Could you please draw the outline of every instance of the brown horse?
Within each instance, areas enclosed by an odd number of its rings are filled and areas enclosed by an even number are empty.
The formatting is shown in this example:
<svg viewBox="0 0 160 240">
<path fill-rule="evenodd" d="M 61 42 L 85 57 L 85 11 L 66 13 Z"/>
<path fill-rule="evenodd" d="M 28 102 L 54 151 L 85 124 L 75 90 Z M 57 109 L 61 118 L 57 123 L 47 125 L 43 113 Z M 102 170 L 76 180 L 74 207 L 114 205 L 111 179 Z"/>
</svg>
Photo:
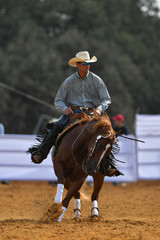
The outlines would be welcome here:
<svg viewBox="0 0 160 240">
<path fill-rule="evenodd" d="M 79 191 L 88 175 L 92 175 L 94 180 L 94 187 L 93 192 L 91 197 L 92 205 L 91 216 L 99 216 L 98 205 L 98 197 L 104 181 L 104 176 L 99 171 L 100 164 L 103 158 L 109 154 L 112 149 L 112 145 L 115 143 L 116 139 L 114 131 L 112 128 L 110 121 L 107 115 L 97 118 L 91 118 L 86 115 L 81 124 L 77 126 L 65 135 L 60 144 L 56 155 L 54 158 L 54 154 L 52 151 L 52 158 L 54 166 L 55 173 L 58 179 L 57 192 L 55 197 L 54 202 L 58 204 L 62 202 L 62 212 L 59 217 L 57 221 L 61 222 L 63 216 L 69 204 L 69 203 L 73 196 L 75 199 L 75 213 L 74 218 L 81 218 L 80 209 L 80 193 Z M 62 200 L 63 188 L 65 187 L 68 191 L 66 197 Z"/>
</svg>

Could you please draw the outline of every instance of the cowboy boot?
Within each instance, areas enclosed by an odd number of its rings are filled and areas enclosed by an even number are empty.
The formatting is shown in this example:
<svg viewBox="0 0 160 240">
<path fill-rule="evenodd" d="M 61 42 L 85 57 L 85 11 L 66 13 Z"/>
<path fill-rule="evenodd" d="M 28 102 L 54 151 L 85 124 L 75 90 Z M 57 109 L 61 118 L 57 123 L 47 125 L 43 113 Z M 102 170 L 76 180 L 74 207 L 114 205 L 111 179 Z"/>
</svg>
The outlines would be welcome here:
<svg viewBox="0 0 160 240">
<path fill-rule="evenodd" d="M 60 117 L 58 121 L 52 123 L 48 123 L 46 127 L 45 134 L 42 138 L 43 139 L 41 143 L 35 151 L 32 151 L 31 156 L 32 161 L 37 164 L 41 163 L 44 159 L 46 159 L 49 152 L 53 145 L 54 145 L 58 135 L 64 128 L 68 123 L 69 121 L 69 117 L 65 115 L 64 115 Z"/>
<path fill-rule="evenodd" d="M 116 175 L 117 171 L 115 168 L 111 168 L 108 166 L 103 165 L 105 164 L 101 164 L 100 168 L 100 172 L 101 174 L 106 176 L 111 177 Z"/>
<path fill-rule="evenodd" d="M 52 130 L 49 130 L 48 134 L 44 139 L 42 143 L 40 145 L 38 149 L 39 150 L 34 151 L 31 156 L 31 158 L 34 163 L 38 163 L 38 164 L 42 162 L 43 160 L 47 158 L 48 154 L 50 151 L 50 150 L 53 146 L 54 145 L 58 135 L 61 130 L 59 126 L 58 125 L 54 125 L 54 127 L 52 127 Z"/>
<path fill-rule="evenodd" d="M 102 161 L 100 165 L 100 170 L 99 170 L 101 174 L 109 177 L 123 175 L 120 171 L 118 171 L 116 167 L 111 163 L 112 162 L 108 160 L 109 156 L 106 156 Z"/>
</svg>

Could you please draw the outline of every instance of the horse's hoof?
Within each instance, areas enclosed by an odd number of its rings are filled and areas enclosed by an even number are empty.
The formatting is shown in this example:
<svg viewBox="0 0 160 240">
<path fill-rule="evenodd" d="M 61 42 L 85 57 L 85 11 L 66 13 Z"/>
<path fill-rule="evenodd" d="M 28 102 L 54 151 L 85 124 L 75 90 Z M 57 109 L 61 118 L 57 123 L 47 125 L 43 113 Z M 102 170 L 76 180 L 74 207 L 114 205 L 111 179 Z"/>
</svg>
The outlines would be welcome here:
<svg viewBox="0 0 160 240">
<path fill-rule="evenodd" d="M 74 218 L 75 220 L 80 221 L 82 217 L 81 212 L 78 210 L 76 210 L 74 214 Z"/>
<path fill-rule="evenodd" d="M 82 221 L 82 217 L 77 217 L 73 219 L 75 220 L 73 221 L 80 222 Z"/>
<path fill-rule="evenodd" d="M 94 207 L 95 208 L 92 208 L 91 212 L 91 216 L 94 217 L 98 217 L 99 216 L 99 212 L 98 208 Z"/>
<path fill-rule="evenodd" d="M 99 218 L 99 216 L 97 215 L 92 215 L 91 218 Z"/>
<path fill-rule="evenodd" d="M 91 221 L 95 222 L 99 220 L 99 216 L 95 215 L 92 215 L 91 217 Z"/>
</svg>

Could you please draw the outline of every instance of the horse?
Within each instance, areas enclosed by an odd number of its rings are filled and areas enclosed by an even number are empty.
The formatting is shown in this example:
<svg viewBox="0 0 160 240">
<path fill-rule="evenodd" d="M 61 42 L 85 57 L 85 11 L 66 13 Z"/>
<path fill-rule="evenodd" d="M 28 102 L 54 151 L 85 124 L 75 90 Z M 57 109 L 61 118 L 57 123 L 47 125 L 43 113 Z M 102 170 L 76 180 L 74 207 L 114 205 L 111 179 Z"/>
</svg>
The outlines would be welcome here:
<svg viewBox="0 0 160 240">
<path fill-rule="evenodd" d="M 79 124 L 66 134 L 61 141 L 58 148 L 58 151 L 55 156 L 54 152 L 52 150 L 52 158 L 54 169 L 56 175 L 58 180 L 57 185 L 57 189 L 54 201 L 55 204 L 61 204 L 61 211 L 57 220 L 60 223 L 71 199 L 74 197 L 75 201 L 74 218 L 77 219 L 81 218 L 80 205 L 80 190 L 85 180 L 88 175 L 92 175 L 94 181 L 94 185 L 93 192 L 91 198 L 92 203 L 91 214 L 92 217 L 99 217 L 98 201 L 99 193 L 101 189 L 104 182 L 104 175 L 101 174 L 99 170 L 101 162 L 111 151 L 113 145 L 116 141 L 116 136 L 108 116 L 104 114 L 103 116 L 97 117 L 92 118 L 88 116 L 84 116 L 80 124 Z M 62 196 L 64 188 L 68 191 L 64 199 L 62 201 Z"/>
</svg>

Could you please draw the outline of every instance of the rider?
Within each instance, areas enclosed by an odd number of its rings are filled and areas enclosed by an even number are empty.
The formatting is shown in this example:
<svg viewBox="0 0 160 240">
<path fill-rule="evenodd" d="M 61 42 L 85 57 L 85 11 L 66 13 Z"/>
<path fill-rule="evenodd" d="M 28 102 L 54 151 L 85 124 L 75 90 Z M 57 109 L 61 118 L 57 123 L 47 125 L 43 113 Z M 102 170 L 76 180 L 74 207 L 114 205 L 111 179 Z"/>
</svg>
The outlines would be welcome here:
<svg viewBox="0 0 160 240">
<path fill-rule="evenodd" d="M 106 110 L 111 103 L 111 99 L 107 89 L 104 83 L 100 77 L 90 71 L 90 65 L 98 60 L 94 55 L 91 59 L 88 51 L 82 51 L 77 53 L 75 57 L 69 60 L 68 64 L 72 67 L 77 67 L 77 72 L 74 73 L 63 82 L 59 89 L 54 102 L 56 108 L 63 113 L 62 117 L 58 121 L 51 124 L 48 128 L 47 132 L 40 145 L 35 148 L 30 148 L 28 152 L 32 153 L 32 158 L 33 162 L 37 163 L 41 163 L 47 156 L 51 148 L 54 144 L 58 135 L 68 123 L 70 115 L 84 111 L 90 112 L 94 112 L 94 116 L 100 116 L 102 112 Z"/>
</svg>

